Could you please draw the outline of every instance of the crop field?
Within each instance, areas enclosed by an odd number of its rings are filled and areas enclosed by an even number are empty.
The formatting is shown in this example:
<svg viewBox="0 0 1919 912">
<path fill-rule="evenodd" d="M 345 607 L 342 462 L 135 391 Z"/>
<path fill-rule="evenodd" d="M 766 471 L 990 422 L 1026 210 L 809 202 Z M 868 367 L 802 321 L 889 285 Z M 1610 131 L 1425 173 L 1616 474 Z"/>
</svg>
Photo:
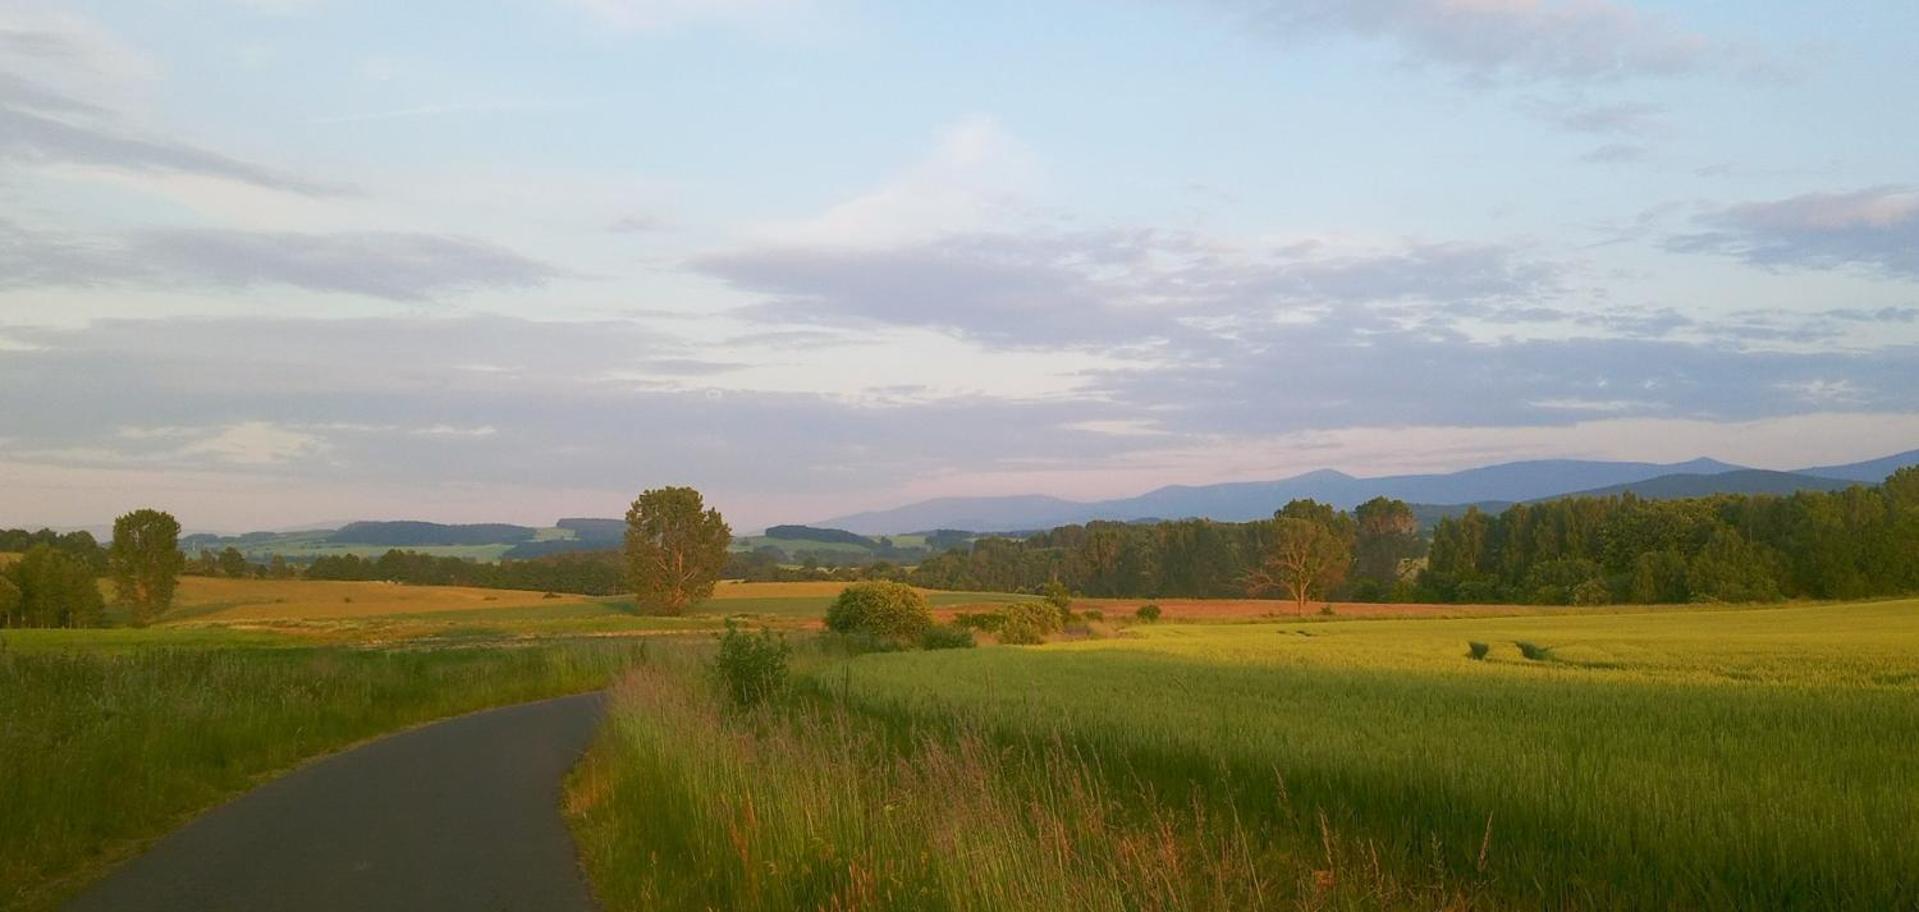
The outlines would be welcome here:
<svg viewBox="0 0 1919 912">
<path fill-rule="evenodd" d="M 173 608 L 162 621 L 218 621 L 325 620 L 467 611 L 478 609 L 514 609 L 556 602 L 587 603 L 590 597 L 565 595 L 549 600 L 540 592 L 445 586 L 415 586 L 369 581 L 286 580 L 236 579 L 182 576 Z"/>
<path fill-rule="evenodd" d="M 1707 908 L 1913 908 L 1919 904 L 1919 700 L 1919 600 L 1757 608 L 1483 618 L 1132 626 L 1120 637 L 1048 645 L 820 658 L 801 674 L 810 697 L 759 722 L 736 722 L 657 673 L 620 690 L 612 727 L 572 786 L 576 830 L 613 909 L 676 900 L 738 908 L 776 908 L 879 895 L 901 908 Z M 800 883 L 770 884 L 754 870 L 805 871 Z"/>
<path fill-rule="evenodd" d="M 1224 766 L 1251 783 L 1284 778 L 1291 801 L 1326 813 L 1336 829 L 1376 841 L 1385 857 L 1413 866 L 1435 841 L 1463 868 L 1482 844 L 1503 888 L 1529 904 L 1757 906 L 1904 908 L 1919 900 L 1909 873 L 1919 865 L 1919 687 L 1919 603 L 1911 600 L 1734 611 L 1143 629 L 1137 637 L 1045 647 L 862 658 L 843 667 L 843 685 L 860 701 L 893 713 L 958 712 L 1021 731 L 1061 731 L 1077 741 L 1166 769 Z M 1488 645 L 1483 661 L 1467 657 L 1474 642 Z"/>
</svg>

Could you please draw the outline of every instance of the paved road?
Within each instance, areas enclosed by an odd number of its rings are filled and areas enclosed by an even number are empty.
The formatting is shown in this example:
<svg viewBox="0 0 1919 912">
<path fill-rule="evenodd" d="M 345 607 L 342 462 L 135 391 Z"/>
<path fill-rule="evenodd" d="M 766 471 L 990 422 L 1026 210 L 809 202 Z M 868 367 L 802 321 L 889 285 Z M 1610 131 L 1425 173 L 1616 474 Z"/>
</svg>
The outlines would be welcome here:
<svg viewBox="0 0 1919 912">
<path fill-rule="evenodd" d="M 212 912 L 216 910 L 408 910 L 414 912 L 437 910 L 589 910 L 594 908 L 559 810 L 561 780 L 586 747 L 601 713 L 601 695 L 588 694 L 484 711 L 385 738 L 297 770 L 202 816 L 112 873 L 68 907 L 73 910 Z"/>
</svg>

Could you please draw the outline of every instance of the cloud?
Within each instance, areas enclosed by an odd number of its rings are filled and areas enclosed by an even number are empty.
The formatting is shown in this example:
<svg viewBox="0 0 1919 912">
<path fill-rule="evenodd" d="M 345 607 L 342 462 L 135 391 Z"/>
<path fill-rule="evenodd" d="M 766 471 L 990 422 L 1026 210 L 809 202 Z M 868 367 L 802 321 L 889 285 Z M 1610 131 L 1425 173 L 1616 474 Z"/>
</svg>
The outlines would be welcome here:
<svg viewBox="0 0 1919 912">
<path fill-rule="evenodd" d="M 1838 269 L 1851 267 L 1900 279 L 1919 279 L 1919 188 L 1889 185 L 1841 193 L 1811 193 L 1773 201 L 1739 204 L 1707 213 L 1696 219 L 1706 231 L 1672 237 L 1665 245 L 1672 251 L 1730 256 L 1764 268 Z"/>
<path fill-rule="evenodd" d="M 1625 143 L 1613 143 L 1597 147 L 1580 156 L 1582 161 L 1600 164 L 1613 164 L 1628 163 L 1643 160 L 1649 153 L 1647 148 L 1640 145 Z"/>
<path fill-rule="evenodd" d="M 106 128 L 64 120 L 23 109 L 0 107 L 0 159 L 18 164 L 40 165 L 57 164 L 105 168 L 124 171 L 178 173 L 234 180 L 273 190 L 310 195 L 333 195 L 348 192 L 345 186 L 307 179 L 257 166 L 228 156 L 176 142 L 131 136 Z"/>
<path fill-rule="evenodd" d="M 151 136 L 127 126 L 117 109 L 131 102 L 124 98 L 129 86 L 150 82 L 154 66 L 84 19 L 69 13 L 43 11 L 24 6 L 0 12 L 0 110 L 0 163 L 30 166 L 62 165 L 137 173 L 170 173 L 227 179 L 282 192 L 316 196 L 350 193 L 349 187 L 285 173 L 172 139 Z M 11 67 L 29 63 L 31 79 Z"/>
<path fill-rule="evenodd" d="M 396 232 L 298 233 L 199 228 L 146 229 L 98 238 L 31 232 L 0 219 L 0 288 L 124 285 L 206 287 L 241 289 L 264 285 L 284 285 L 316 291 L 358 294 L 397 301 L 419 301 L 445 294 L 484 288 L 522 288 L 542 285 L 564 275 L 559 269 L 486 242 L 457 236 Z"/>
<path fill-rule="evenodd" d="M 1665 109 L 1660 105 L 1638 102 L 1592 103 L 1576 100 L 1553 100 L 1531 96 L 1518 102 L 1520 110 L 1528 115 L 1572 132 L 1603 135 L 1643 136 L 1664 130 L 1667 125 Z"/>
<path fill-rule="evenodd" d="M 658 360 L 693 357 L 683 342 L 631 321 L 570 323 L 474 318 L 120 320 L 73 329 L 10 328 L 30 349 L 0 351 L 1 481 L 32 463 L 36 488 L 6 487 L 10 513 L 61 508 L 59 480 L 138 470 L 224 473 L 230 492 L 269 477 L 281 493 L 390 491 L 381 512 L 426 515 L 434 503 L 473 516 L 562 490 L 599 492 L 564 502 L 610 516 L 635 489 L 667 482 L 696 484 L 745 517 L 778 521 L 884 504 L 909 488 L 957 478 L 1021 477 L 1049 466 L 1076 475 L 1078 485 L 1163 484 L 1173 468 L 1201 481 L 1239 472 L 1269 475 L 1304 451 L 1250 450 L 1262 440 L 1308 444 L 1312 435 L 1372 436 L 1382 443 L 1363 454 L 1310 455 L 1350 469 L 1386 455 L 1396 427 L 1451 427 L 1454 445 L 1478 447 L 1471 455 L 1426 453 L 1461 465 L 1511 455 L 1488 441 L 1559 439 L 1542 428 L 1576 429 L 1592 418 L 1713 422 L 1770 420 L 1834 410 L 1919 413 L 1919 352 L 1910 346 L 1867 353 L 1771 354 L 1673 342 L 1581 339 L 1479 344 L 1442 331 L 1314 322 L 1246 328 L 1181 357 L 1095 372 L 1084 392 L 1028 402 L 974 395 L 861 397 L 688 387 L 645 387 L 618 379 Z M 249 509 L 211 487 L 180 507 L 207 511 Z M 273 521 L 344 518 L 323 510 Z M 148 498 L 159 482 L 118 495 Z"/>
<path fill-rule="evenodd" d="M 1152 346 L 1230 329 L 1230 323 L 1312 318 L 1317 309 L 1427 301 L 1463 308 L 1494 302 L 1550 296 L 1558 287 L 1561 268 L 1509 247 L 1455 243 L 1407 243 L 1381 250 L 1342 250 L 1316 241 L 1247 250 L 1182 232 L 1104 230 L 1056 233 L 955 235 L 891 248 L 760 247 L 696 257 L 689 266 L 767 300 L 745 311 L 754 318 L 829 325 L 879 324 L 937 329 L 999 347 L 1089 346 L 1120 347 Z"/>
<path fill-rule="evenodd" d="M 1609 0 L 1219 0 L 1272 31 L 1285 36 L 1344 35 L 1395 43 L 1410 61 L 1446 67 L 1473 81 L 1586 83 L 1681 74 L 1705 68 L 1720 51 L 1714 43 L 1662 16 Z"/>
</svg>

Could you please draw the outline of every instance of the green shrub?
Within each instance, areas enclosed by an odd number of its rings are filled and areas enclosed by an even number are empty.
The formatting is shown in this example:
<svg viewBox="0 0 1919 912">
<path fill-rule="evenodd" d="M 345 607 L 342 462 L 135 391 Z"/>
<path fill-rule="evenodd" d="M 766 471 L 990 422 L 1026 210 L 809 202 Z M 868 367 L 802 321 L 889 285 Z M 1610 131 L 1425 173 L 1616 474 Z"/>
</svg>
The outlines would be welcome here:
<svg viewBox="0 0 1919 912">
<path fill-rule="evenodd" d="M 1139 607 L 1135 612 L 1135 617 L 1140 620 L 1146 622 L 1154 622 L 1160 619 L 1162 613 L 1160 607 L 1154 603 L 1148 603 Z"/>
<path fill-rule="evenodd" d="M 743 632 L 729 618 L 712 666 L 714 676 L 733 705 L 744 708 L 759 705 L 775 695 L 787 682 L 790 647 L 783 639 L 764 627 L 757 636 Z"/>
<path fill-rule="evenodd" d="M 890 581 L 857 582 L 847 586 L 828 608 L 825 621 L 829 629 L 841 633 L 863 632 L 904 642 L 915 642 L 934 621 L 923 595 L 909 586 Z"/>
<path fill-rule="evenodd" d="M 1572 589 L 1570 596 L 1571 605 L 1579 606 L 1596 606 L 1608 604 L 1613 600 L 1610 589 L 1604 579 L 1594 578 L 1581 583 Z"/>
<path fill-rule="evenodd" d="M 972 648 L 976 646 L 974 635 L 970 629 L 956 625 L 935 625 L 927 629 L 922 636 L 920 642 L 921 648 L 929 650 L 964 648 Z"/>
<path fill-rule="evenodd" d="M 1474 660 L 1478 660 L 1483 661 L 1489 653 L 1490 647 L 1487 643 L 1475 641 L 1469 641 L 1469 650 L 1468 657 Z"/>
<path fill-rule="evenodd" d="M 1004 627 L 1020 623 L 1027 624 L 1042 635 L 1055 632 L 1061 628 L 1063 619 L 1058 608 L 1050 602 L 1020 602 L 1004 606 L 1001 610 L 1005 618 Z"/>
<path fill-rule="evenodd" d="M 1043 597 L 1044 601 L 1059 610 L 1062 614 L 1070 610 L 1073 598 L 1070 590 L 1062 583 L 1056 579 L 1050 581 L 1043 586 L 1040 593 Z"/>
<path fill-rule="evenodd" d="M 974 613 L 960 612 L 955 614 L 952 623 L 957 626 L 981 631 L 994 632 L 1002 627 L 1006 619 L 1004 614 L 999 612 L 978 612 Z"/>
<path fill-rule="evenodd" d="M 1029 618 L 1009 618 L 998 633 L 998 638 L 1001 643 L 1011 645 L 1031 645 L 1044 643 L 1044 634 Z"/>
<path fill-rule="evenodd" d="M 1551 657 L 1549 647 L 1544 647 L 1528 641 L 1517 641 L 1515 644 L 1526 659 L 1534 661 L 1548 661 Z"/>
</svg>

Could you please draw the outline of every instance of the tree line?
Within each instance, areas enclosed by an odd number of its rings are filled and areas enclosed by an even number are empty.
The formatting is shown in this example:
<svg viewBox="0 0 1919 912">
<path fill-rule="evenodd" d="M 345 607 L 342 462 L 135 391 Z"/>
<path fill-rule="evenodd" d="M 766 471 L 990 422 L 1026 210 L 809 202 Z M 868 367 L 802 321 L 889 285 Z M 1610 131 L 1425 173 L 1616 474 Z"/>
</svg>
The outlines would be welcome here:
<svg viewBox="0 0 1919 912">
<path fill-rule="evenodd" d="M 0 569 L 0 627 L 95 627 L 107 623 L 106 600 L 96 580 L 103 570 L 111 577 L 114 593 L 113 604 L 133 626 L 143 626 L 169 609 L 185 558 L 178 549 L 179 524 L 169 513 L 142 508 L 116 518 L 111 546 L 102 548 L 88 532 L 58 534 L 45 530 L 35 533 L 13 530 L 0 531 L 0 550 L 23 552 L 19 559 Z"/>
<path fill-rule="evenodd" d="M 1514 506 L 1495 516 L 1474 511 L 1439 523 L 1433 530 L 1430 561 L 1419 583 L 1420 596 L 1433 601 L 1567 603 L 1664 603 L 1694 601 L 1761 601 L 1792 597 L 1855 598 L 1919 590 L 1919 467 L 1907 467 L 1875 487 L 1857 486 L 1834 492 L 1801 492 L 1786 496 L 1724 495 L 1696 499 L 1653 501 L 1635 497 L 1577 498 Z"/>
<path fill-rule="evenodd" d="M 1034 591 L 1055 580 L 1089 597 L 1222 597 L 1278 595 L 1304 605 L 1310 600 L 1579 604 L 1762 601 L 1788 597 L 1851 598 L 1919 591 L 1919 466 L 1899 470 L 1882 485 L 1788 495 L 1721 495 L 1698 499 L 1652 501 L 1630 495 L 1568 498 L 1442 519 L 1423 542 L 1409 504 L 1377 497 L 1349 513 L 1310 501 L 1293 501 L 1265 522 L 1227 523 L 1196 519 L 1151 523 L 1098 522 L 1066 526 L 1022 538 L 990 538 L 926 559 L 906 577 L 923 588 Z"/>
<path fill-rule="evenodd" d="M 351 554 L 317 556 L 306 568 L 304 578 L 318 580 L 380 580 L 416 585 L 448 585 L 605 595 L 628 592 L 620 553 L 612 551 L 570 552 L 529 559 L 482 563 L 466 558 L 433 555 L 409 550 L 391 549 L 374 559 Z"/>
</svg>

